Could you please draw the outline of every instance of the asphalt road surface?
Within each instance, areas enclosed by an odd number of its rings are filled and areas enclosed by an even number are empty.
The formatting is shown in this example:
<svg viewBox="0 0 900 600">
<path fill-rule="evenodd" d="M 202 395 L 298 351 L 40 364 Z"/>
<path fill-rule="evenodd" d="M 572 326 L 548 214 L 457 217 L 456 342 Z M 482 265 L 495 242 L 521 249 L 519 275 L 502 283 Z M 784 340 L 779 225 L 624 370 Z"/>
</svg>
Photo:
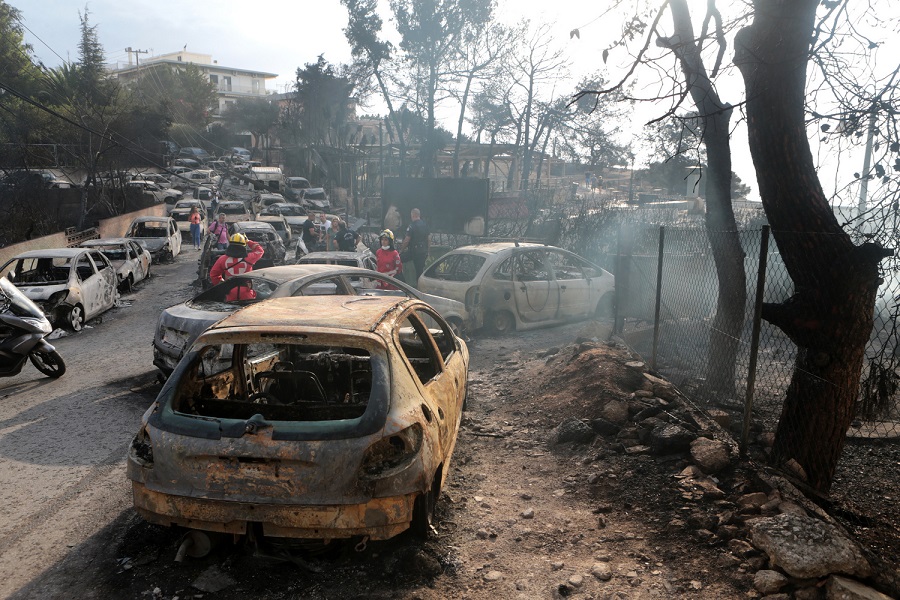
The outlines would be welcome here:
<svg viewBox="0 0 900 600">
<path fill-rule="evenodd" d="M 127 447 L 139 426 L 140 418 L 159 390 L 152 361 L 152 338 L 160 310 L 194 294 L 189 283 L 195 278 L 198 253 L 190 247 L 171 264 L 152 265 L 150 279 L 122 298 L 121 305 L 90 322 L 83 332 L 51 341 L 66 361 L 67 373 L 57 381 L 43 376 L 29 363 L 17 377 L 0 379 L 0 574 L 0 597 L 7 597 L 39 580 L 42 574 L 69 555 L 131 507 L 130 486 L 123 473 Z"/>
</svg>

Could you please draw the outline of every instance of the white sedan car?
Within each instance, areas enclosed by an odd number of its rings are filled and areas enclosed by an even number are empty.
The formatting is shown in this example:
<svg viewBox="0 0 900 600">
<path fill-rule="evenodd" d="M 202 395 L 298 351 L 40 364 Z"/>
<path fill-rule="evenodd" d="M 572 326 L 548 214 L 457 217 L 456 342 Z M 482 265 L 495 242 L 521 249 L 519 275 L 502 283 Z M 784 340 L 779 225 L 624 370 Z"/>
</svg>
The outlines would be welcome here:
<svg viewBox="0 0 900 600">
<path fill-rule="evenodd" d="M 54 326 L 64 326 L 79 332 L 86 321 L 115 306 L 118 297 L 116 272 L 112 264 L 99 250 L 84 248 L 63 248 L 25 252 L 13 258 L 0 268 L 2 274 L 42 309 Z"/>
<path fill-rule="evenodd" d="M 108 238 L 104 239 L 87 240 L 81 243 L 81 247 L 97 249 L 108 258 L 117 272 L 120 291 L 130 291 L 135 284 L 149 277 L 152 258 L 148 250 L 133 240 L 125 238 Z"/>
</svg>

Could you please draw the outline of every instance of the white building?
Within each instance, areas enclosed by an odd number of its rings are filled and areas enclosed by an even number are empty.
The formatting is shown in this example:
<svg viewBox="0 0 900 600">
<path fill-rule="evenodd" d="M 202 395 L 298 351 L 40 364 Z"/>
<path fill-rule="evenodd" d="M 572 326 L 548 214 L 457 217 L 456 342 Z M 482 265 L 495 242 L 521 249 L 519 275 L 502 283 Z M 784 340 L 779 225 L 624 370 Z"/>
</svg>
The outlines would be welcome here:
<svg viewBox="0 0 900 600">
<path fill-rule="evenodd" d="M 123 80 L 132 80 L 139 77 L 140 69 L 150 65 L 169 64 L 174 68 L 189 64 L 195 65 L 217 88 L 219 105 L 215 114 L 219 115 L 239 98 L 249 98 L 267 95 L 266 80 L 277 78 L 277 74 L 222 66 L 208 54 L 182 51 L 158 55 L 147 58 L 140 58 L 140 54 L 136 51 L 134 63 L 131 59 L 132 53 L 129 48 L 129 63 L 112 65 L 110 73 Z"/>
</svg>

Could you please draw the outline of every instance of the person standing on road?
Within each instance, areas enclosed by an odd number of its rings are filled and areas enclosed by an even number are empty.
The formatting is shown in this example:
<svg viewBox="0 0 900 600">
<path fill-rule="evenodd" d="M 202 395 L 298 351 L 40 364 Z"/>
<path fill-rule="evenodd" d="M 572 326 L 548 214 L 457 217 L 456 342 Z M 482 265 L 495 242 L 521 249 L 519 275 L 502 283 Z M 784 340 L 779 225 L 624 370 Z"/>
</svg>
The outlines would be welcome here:
<svg viewBox="0 0 900 600">
<path fill-rule="evenodd" d="M 265 247 L 240 233 L 235 233 L 230 239 L 224 255 L 219 257 L 211 269 L 209 275 L 211 283 L 215 285 L 235 276 L 251 272 L 254 266 L 264 255 Z M 227 293 L 226 301 L 248 300 L 256 298 L 256 293 L 248 283 L 236 286 Z"/>
<path fill-rule="evenodd" d="M 401 256 L 406 256 L 407 250 L 416 270 L 415 277 L 418 278 L 423 273 L 430 250 L 430 232 L 426 223 L 421 218 L 421 214 L 418 208 L 411 209 L 411 222 L 407 229 L 405 237 L 401 245 L 400 252 Z M 414 281 L 411 285 L 415 285 Z"/>
<path fill-rule="evenodd" d="M 297 246 L 297 258 L 316 250 L 319 239 L 319 235 L 315 225 L 315 212 L 309 211 L 306 219 L 301 226 L 301 238 Z M 300 253 L 302 249 L 302 255 Z"/>
<path fill-rule="evenodd" d="M 380 246 L 376 252 L 376 269 L 379 273 L 383 273 L 395 277 L 400 277 L 402 273 L 402 263 L 399 252 L 394 248 L 394 235 L 391 230 L 385 229 L 379 234 Z M 379 281 L 377 286 L 383 289 L 397 289 L 394 285 Z"/>
<path fill-rule="evenodd" d="M 333 242 L 333 238 L 332 223 L 325 213 L 320 213 L 319 220 L 321 229 L 319 245 L 321 250 L 329 251 L 335 249 L 332 248 Z"/>
<path fill-rule="evenodd" d="M 219 214 L 217 220 L 209 228 L 210 233 L 216 237 L 217 245 L 217 249 L 222 250 L 228 246 L 228 229 L 225 221 L 227 215 L 223 214 Z"/>
<path fill-rule="evenodd" d="M 341 220 L 337 220 L 332 224 L 336 230 L 334 235 L 338 250 L 351 252 L 355 251 L 360 237 L 356 232 L 350 229 L 347 225 L 347 223 Z"/>
<path fill-rule="evenodd" d="M 194 246 L 196 250 L 200 250 L 201 232 L 201 223 L 202 219 L 199 210 L 198 206 L 193 206 L 189 215 L 190 229 Z"/>
</svg>

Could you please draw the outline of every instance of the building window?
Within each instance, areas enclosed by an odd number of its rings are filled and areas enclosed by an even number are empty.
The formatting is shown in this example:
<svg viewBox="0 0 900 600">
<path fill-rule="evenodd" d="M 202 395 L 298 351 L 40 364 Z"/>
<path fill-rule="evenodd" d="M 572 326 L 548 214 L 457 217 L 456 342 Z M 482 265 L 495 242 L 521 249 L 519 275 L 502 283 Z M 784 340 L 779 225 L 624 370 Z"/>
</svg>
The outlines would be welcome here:
<svg viewBox="0 0 900 600">
<path fill-rule="evenodd" d="M 213 74 L 209 74 L 209 82 L 215 85 L 218 86 L 219 80 L 218 75 Z"/>
<path fill-rule="evenodd" d="M 259 80 L 257 79 L 253 79 L 252 82 L 252 92 L 255 94 L 259 94 Z"/>
<path fill-rule="evenodd" d="M 223 76 L 223 87 L 225 91 L 231 91 L 232 89 L 232 78 L 229 76 Z"/>
</svg>

